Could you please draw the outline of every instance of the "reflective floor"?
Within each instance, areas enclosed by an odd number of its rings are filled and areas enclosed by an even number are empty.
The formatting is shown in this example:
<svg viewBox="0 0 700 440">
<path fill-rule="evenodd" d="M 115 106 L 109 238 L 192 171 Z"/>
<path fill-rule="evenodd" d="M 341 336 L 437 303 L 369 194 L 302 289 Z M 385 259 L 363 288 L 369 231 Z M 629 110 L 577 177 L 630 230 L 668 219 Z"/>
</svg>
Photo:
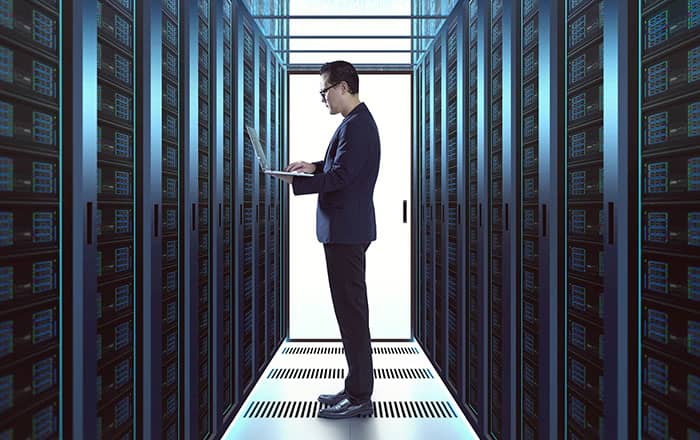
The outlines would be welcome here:
<svg viewBox="0 0 700 440">
<path fill-rule="evenodd" d="M 340 342 L 329 343 L 287 342 L 282 345 L 223 437 L 230 440 L 321 439 L 334 440 L 415 439 L 474 439 L 478 438 L 418 344 L 413 342 L 399 343 L 372 343 L 375 375 L 373 400 L 375 409 L 374 416 L 340 420 L 329 420 L 316 417 L 321 406 L 316 399 L 319 394 L 337 392 L 342 389 L 347 366 Z"/>
</svg>

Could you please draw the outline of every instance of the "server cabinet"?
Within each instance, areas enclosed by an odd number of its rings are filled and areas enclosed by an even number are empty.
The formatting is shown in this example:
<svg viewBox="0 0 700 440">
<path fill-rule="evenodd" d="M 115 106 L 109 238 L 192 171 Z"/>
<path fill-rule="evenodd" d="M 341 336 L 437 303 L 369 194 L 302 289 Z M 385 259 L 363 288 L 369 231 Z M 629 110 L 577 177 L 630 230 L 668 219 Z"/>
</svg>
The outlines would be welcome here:
<svg viewBox="0 0 700 440">
<path fill-rule="evenodd" d="M 266 318 L 267 280 L 265 248 L 269 223 L 267 218 L 268 204 L 268 193 L 272 177 L 260 173 L 257 168 L 253 168 L 253 173 L 255 180 L 255 213 L 253 251 L 254 255 L 254 305 L 253 309 L 254 333 L 254 374 L 256 378 L 261 374 L 265 364 L 267 355 L 265 334 L 266 328 Z M 258 134 L 266 150 L 269 145 L 268 138 L 268 71 L 267 49 L 264 42 L 257 33 L 254 38 L 255 91 L 256 103 L 254 107 L 254 119 Z M 269 159 L 269 150 L 265 152 Z"/>
<path fill-rule="evenodd" d="M 236 348 L 238 358 L 236 363 L 237 371 L 237 396 L 245 395 L 252 387 L 254 373 L 253 368 L 253 274 L 253 237 L 254 221 L 253 214 L 254 178 L 255 164 L 251 144 L 245 134 L 245 126 L 254 126 L 254 37 L 250 21 L 242 14 L 236 14 L 238 29 L 236 75 L 236 117 L 236 156 L 234 172 L 234 180 L 237 184 L 237 211 L 238 236 L 236 240 L 236 258 L 238 271 L 237 278 Z"/>
<path fill-rule="evenodd" d="M 212 1 L 202 0 L 198 2 L 198 87 L 199 93 L 197 106 L 198 112 L 198 175 L 197 224 L 198 240 L 197 263 L 198 269 L 196 294 L 198 299 L 197 314 L 197 380 L 197 438 L 205 438 L 212 429 L 211 422 L 211 341 L 212 337 L 211 324 L 212 299 L 211 288 L 211 278 L 214 267 L 211 254 L 212 215 L 210 207 L 212 179 L 211 162 L 215 153 L 212 147 L 212 96 L 211 92 L 212 68 L 211 58 L 215 55 L 212 42 L 211 23 Z"/>
<path fill-rule="evenodd" d="M 181 416 L 181 382 L 183 368 L 178 355 L 182 336 L 178 323 L 183 305 L 182 298 L 182 252 L 183 248 L 182 229 L 181 187 L 183 183 L 181 178 L 183 154 L 181 130 L 184 118 L 180 116 L 183 109 L 181 81 L 181 42 L 183 36 L 181 32 L 181 10 L 179 1 L 171 0 L 162 3 L 162 32 L 163 36 L 161 45 L 162 73 L 162 171 L 161 182 L 162 192 L 161 225 L 163 248 L 161 266 L 162 297 L 161 356 L 161 388 L 160 392 L 162 414 L 161 437 L 168 440 L 178 438 L 182 428 L 178 422 Z"/>
<path fill-rule="evenodd" d="M 435 287 L 434 248 L 434 180 L 433 141 L 434 132 L 433 125 L 433 89 L 434 79 L 432 66 L 433 62 L 431 52 L 427 52 L 424 62 L 424 85 L 423 120 L 424 126 L 422 159 L 423 175 L 423 198 L 422 202 L 423 208 L 423 249 L 424 265 L 423 272 L 425 276 L 423 280 L 424 296 L 422 300 L 422 311 L 423 315 L 421 321 L 424 326 L 423 338 L 424 348 L 430 358 L 434 359 L 435 342 L 434 325 L 434 291 Z"/>
<path fill-rule="evenodd" d="M 117 2 L 97 2 L 97 69 L 97 101 L 98 109 L 97 132 L 97 198 L 96 221 L 97 247 L 97 289 L 94 294 L 97 301 L 97 348 L 96 352 L 97 372 L 97 438 L 132 436 L 135 430 L 133 404 L 135 391 L 132 376 L 135 366 L 136 347 L 134 298 L 135 284 L 135 237 L 134 233 L 135 207 L 135 158 L 133 146 L 136 133 L 135 122 L 141 115 L 135 112 L 136 91 L 133 70 L 135 63 L 135 17 L 133 4 L 127 1 Z"/>
<path fill-rule="evenodd" d="M 245 126 L 256 128 L 272 167 L 279 164 L 277 112 L 277 99 L 286 94 L 286 81 L 281 90 L 272 91 L 277 86 L 276 73 L 279 62 L 257 26 L 243 8 L 236 8 L 234 23 L 237 29 L 234 71 L 235 75 L 233 91 L 235 124 L 234 129 L 235 148 L 232 153 L 233 177 L 236 187 L 235 199 L 237 232 L 235 238 L 235 264 L 237 268 L 234 292 L 236 296 L 235 335 L 237 397 L 242 401 L 271 358 L 272 353 L 280 343 L 281 333 L 273 328 L 280 313 L 272 309 L 281 304 L 275 298 L 280 296 L 279 271 L 280 240 L 279 229 L 280 183 L 261 173 Z"/>
<path fill-rule="evenodd" d="M 700 1 L 640 1 L 641 61 L 641 131 L 641 216 L 640 329 L 641 413 L 639 419 L 643 435 L 652 438 L 695 438 L 700 434 L 699 413 L 700 370 L 698 366 L 700 329 L 700 253 L 697 248 L 700 244 L 700 149 L 698 142 L 700 125 Z"/>
<path fill-rule="evenodd" d="M 281 289 L 279 278 L 280 274 L 279 258 L 280 254 L 280 187 L 282 183 L 270 177 L 268 184 L 269 189 L 266 202 L 268 207 L 267 218 L 269 226 L 266 236 L 265 252 L 267 280 L 266 301 L 266 359 L 271 360 L 277 348 L 280 338 L 279 326 L 280 306 L 279 296 Z M 268 141 L 265 143 L 268 148 L 267 155 L 270 161 L 270 166 L 274 169 L 282 169 L 286 164 L 281 163 L 279 151 L 279 96 L 280 86 L 279 77 L 280 73 L 277 58 L 273 52 L 269 52 L 269 77 L 268 81 L 269 99 L 269 105 L 268 109 L 269 119 Z"/>
<path fill-rule="evenodd" d="M 222 320 L 223 330 L 223 370 L 222 374 L 223 388 L 223 401 L 224 421 L 228 418 L 238 405 L 235 386 L 235 347 L 234 343 L 235 333 L 234 304 L 233 241 L 236 235 L 233 225 L 233 177 L 234 107 L 233 95 L 234 89 L 233 75 L 234 63 L 234 10 L 231 0 L 223 0 L 223 7 L 223 215 L 222 235 L 223 251 L 223 316 Z"/>
<path fill-rule="evenodd" d="M 462 322 L 466 317 L 461 315 L 465 276 L 463 270 L 465 235 L 462 230 L 461 223 L 464 192 L 464 162 L 463 158 L 464 142 L 464 103 L 460 98 L 464 96 L 464 83 L 461 79 L 463 56 L 463 34 L 460 26 L 463 22 L 462 14 L 458 13 L 447 22 L 446 77 L 446 165 L 445 192 L 447 200 L 446 232 L 446 262 L 445 269 L 446 302 L 445 306 L 446 348 L 445 372 L 444 376 L 452 394 L 457 398 L 461 395 L 463 365 L 461 353 L 463 345 L 463 335 Z"/>
<path fill-rule="evenodd" d="M 94 191 L 77 194 L 66 207 L 65 215 L 60 203 L 63 187 L 72 188 L 76 181 L 62 182 L 61 159 L 64 151 L 60 131 L 64 111 L 84 110 L 94 118 L 94 107 L 79 99 L 67 100 L 62 109 L 60 43 L 66 38 L 66 46 L 80 53 L 87 43 L 79 38 L 75 40 L 59 34 L 63 17 L 56 2 L 7 1 L 0 3 L 0 336 L 0 436 L 10 438 L 58 436 L 60 419 L 66 412 L 59 413 L 59 376 L 68 364 L 80 368 L 91 361 L 76 352 L 61 365 L 59 337 L 72 335 L 83 338 L 80 326 L 63 328 L 62 302 L 68 299 L 67 309 L 78 318 L 87 314 L 86 331 L 94 331 L 94 308 L 69 309 L 82 299 L 79 293 L 64 295 L 66 289 L 60 286 L 59 272 L 66 256 L 78 263 L 95 252 L 86 246 L 85 235 L 79 234 L 69 254 L 62 256 L 61 233 L 70 223 L 64 220 L 78 214 L 76 221 L 84 219 L 85 200 L 94 200 Z M 85 418 L 84 405 L 89 393 L 81 394 L 78 387 L 71 386 L 75 378 L 71 378 L 64 387 L 67 404 Z M 66 138 L 74 139 L 78 151 L 84 131 L 80 123 L 66 129 Z M 70 147 L 66 161 L 72 169 L 85 165 Z M 80 433 L 84 426 L 62 424 L 61 428 Z M 64 15 L 81 14 L 83 5 L 77 4 Z M 76 286 L 92 282 L 66 275 Z M 75 179 L 95 179 L 76 173 Z M 77 84 L 71 82 L 66 89 L 72 92 Z M 88 367 L 87 373 L 94 377 L 94 368 Z"/>
<path fill-rule="evenodd" d="M 468 209 L 467 221 L 468 241 L 468 261 L 467 302 L 462 310 L 467 321 L 465 325 L 467 350 L 465 354 L 465 391 L 461 401 L 469 416 L 472 423 L 476 423 L 479 412 L 479 395 L 481 372 L 479 365 L 481 335 L 483 334 L 479 309 L 479 273 L 478 250 L 479 223 L 478 192 L 477 187 L 479 174 L 477 160 L 478 145 L 477 140 L 477 108 L 478 100 L 477 93 L 479 89 L 477 80 L 478 72 L 478 57 L 477 52 L 478 44 L 477 29 L 479 21 L 478 11 L 480 6 L 477 0 L 469 0 L 466 21 L 468 25 L 468 54 L 466 80 L 468 87 L 468 97 L 463 98 L 467 101 L 468 125 L 466 131 L 468 136 L 467 165 L 467 194 L 465 198 Z"/>
<path fill-rule="evenodd" d="M 444 181 L 445 133 L 444 122 L 445 82 L 443 76 L 445 72 L 444 43 L 444 32 L 441 32 L 432 49 L 433 65 L 432 102 L 433 108 L 432 131 L 432 166 L 433 178 L 430 189 L 433 199 L 433 208 L 434 266 L 433 271 L 434 277 L 433 298 L 432 296 L 434 342 L 433 361 L 439 375 L 444 376 L 445 356 L 445 328 L 446 320 L 445 311 L 446 297 L 444 273 L 445 262 L 444 223 Z"/>
<path fill-rule="evenodd" d="M 602 1 L 570 1 L 566 10 L 567 37 L 566 56 L 567 69 L 566 82 L 567 115 L 566 136 L 567 153 L 566 168 L 567 187 L 566 210 L 567 299 L 565 312 L 566 334 L 566 402 L 568 414 L 566 428 L 567 435 L 573 438 L 601 436 L 603 429 L 603 377 L 605 367 L 603 345 L 603 278 L 604 274 L 602 197 L 603 169 L 602 135 L 603 125 L 603 83 L 602 54 L 603 42 Z"/>
<path fill-rule="evenodd" d="M 539 81 L 539 71 L 536 63 L 539 51 L 539 6 L 534 0 L 523 0 L 521 7 L 521 35 L 519 81 L 521 117 L 517 134 L 521 146 L 520 179 L 520 195 L 521 207 L 519 213 L 520 228 L 522 240 L 519 251 L 520 255 L 521 288 L 519 293 L 522 300 L 520 309 L 521 323 L 519 329 L 521 349 L 519 353 L 522 370 L 520 375 L 522 407 L 518 417 L 523 438 L 538 438 L 538 415 L 541 409 L 538 388 L 543 350 L 540 332 L 540 305 L 543 299 L 539 293 L 538 284 L 541 277 L 540 268 L 543 263 L 539 253 L 539 183 L 541 179 L 539 164 L 539 133 L 535 126 L 540 114 L 538 97 Z"/>
<path fill-rule="evenodd" d="M 502 50 L 503 4 L 502 0 L 491 0 L 490 5 L 490 34 L 488 38 L 489 55 L 488 78 L 488 93 L 489 113 L 486 121 L 488 137 L 488 154 L 485 161 L 485 171 L 488 175 L 487 193 L 489 220 L 486 242 L 486 259 L 489 269 L 488 282 L 485 293 L 488 306 L 488 371 L 488 430 L 494 438 L 502 438 L 503 400 L 503 366 L 505 337 L 504 332 L 503 307 L 503 216 L 502 107 Z"/>
</svg>

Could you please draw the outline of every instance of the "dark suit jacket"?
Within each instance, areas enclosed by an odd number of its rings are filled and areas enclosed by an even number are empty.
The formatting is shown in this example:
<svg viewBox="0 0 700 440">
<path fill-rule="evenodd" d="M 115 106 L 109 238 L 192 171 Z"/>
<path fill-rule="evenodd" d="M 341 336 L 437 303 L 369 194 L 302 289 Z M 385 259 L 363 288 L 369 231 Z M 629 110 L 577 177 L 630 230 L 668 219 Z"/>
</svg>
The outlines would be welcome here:
<svg viewBox="0 0 700 440">
<path fill-rule="evenodd" d="M 380 153 L 380 141 L 375 121 L 364 103 L 360 103 L 345 117 L 333 136 L 328 147 L 324 161 L 314 162 L 316 169 L 314 177 L 293 177 L 293 191 L 295 195 L 318 193 L 316 232 L 318 240 L 323 243 L 337 243 L 354 244 L 370 242 L 376 239 L 376 227 L 373 200 L 373 192 L 379 169 Z"/>
</svg>

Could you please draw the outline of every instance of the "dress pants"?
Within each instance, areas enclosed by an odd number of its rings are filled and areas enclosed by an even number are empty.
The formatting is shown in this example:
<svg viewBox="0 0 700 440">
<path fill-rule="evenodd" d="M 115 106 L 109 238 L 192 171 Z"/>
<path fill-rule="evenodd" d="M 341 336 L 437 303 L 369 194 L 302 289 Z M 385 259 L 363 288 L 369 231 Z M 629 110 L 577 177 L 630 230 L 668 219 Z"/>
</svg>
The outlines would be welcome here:
<svg viewBox="0 0 700 440">
<path fill-rule="evenodd" d="M 345 379 L 345 392 L 353 403 L 363 402 L 370 399 L 373 391 L 373 375 L 372 354 L 370 341 L 367 293 L 365 278 L 365 253 L 370 243 L 360 244 L 324 244 L 324 248 L 327 266 L 327 270 L 334 309 L 339 327 L 348 367 L 348 373 Z"/>
</svg>

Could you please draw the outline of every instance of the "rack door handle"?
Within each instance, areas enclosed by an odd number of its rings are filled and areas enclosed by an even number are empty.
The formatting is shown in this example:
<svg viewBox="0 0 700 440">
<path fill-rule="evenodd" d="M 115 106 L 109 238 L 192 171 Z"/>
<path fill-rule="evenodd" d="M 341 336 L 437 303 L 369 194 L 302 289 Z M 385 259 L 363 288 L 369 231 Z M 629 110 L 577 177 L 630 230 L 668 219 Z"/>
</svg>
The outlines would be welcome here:
<svg viewBox="0 0 700 440">
<path fill-rule="evenodd" d="M 87 224 L 87 244 L 90 245 L 93 243 L 93 202 L 87 202 L 86 210 Z"/>
<path fill-rule="evenodd" d="M 158 204 L 154 204 L 154 226 L 153 224 L 154 231 L 154 235 L 157 239 L 159 232 L 159 223 L 160 225 L 159 218 L 159 206 Z"/>
</svg>

